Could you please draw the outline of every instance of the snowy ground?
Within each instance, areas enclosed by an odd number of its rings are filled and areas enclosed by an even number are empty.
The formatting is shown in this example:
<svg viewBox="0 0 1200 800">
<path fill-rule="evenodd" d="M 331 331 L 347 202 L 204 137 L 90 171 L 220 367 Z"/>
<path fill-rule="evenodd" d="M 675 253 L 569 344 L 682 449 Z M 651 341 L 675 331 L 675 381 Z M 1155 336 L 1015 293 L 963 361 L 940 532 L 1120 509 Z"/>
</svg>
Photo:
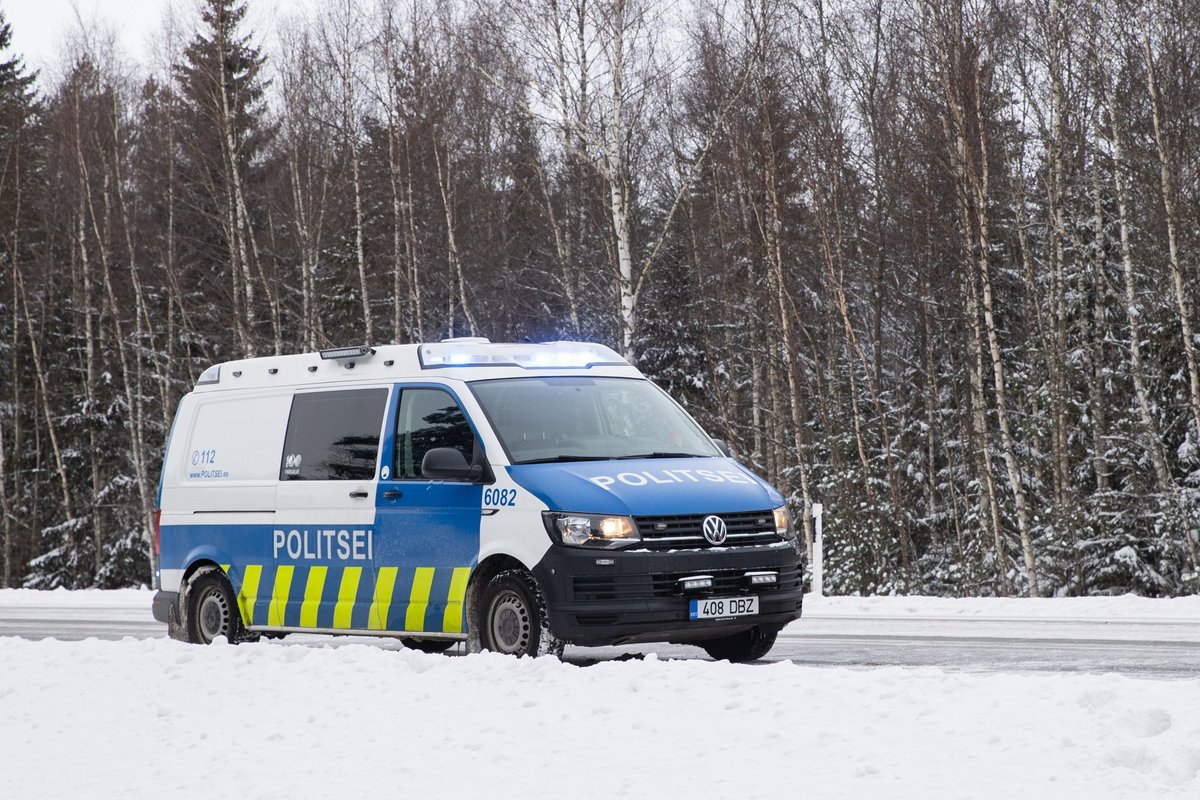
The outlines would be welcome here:
<svg viewBox="0 0 1200 800">
<path fill-rule="evenodd" d="M 1200 644 L 1200 596 L 1171 599 L 1150 599 L 1131 596 L 1057 599 L 987 598 L 954 599 L 922 597 L 815 597 L 810 594 L 805 599 L 804 618 L 784 631 L 777 652 L 790 653 L 786 644 L 799 636 L 809 641 L 816 637 L 858 637 L 876 640 L 886 637 L 937 639 L 1017 639 L 1028 642 L 1058 640 L 1081 642 L 1110 641 Z M 39 638 L 81 639 L 86 637 L 117 638 L 128 635 L 143 638 L 162 636 L 166 627 L 154 621 L 149 612 L 152 590 L 80 591 L 0 590 L 0 637 L 18 635 Z M 664 652 L 661 647 L 626 648 L 631 650 Z"/>
<path fill-rule="evenodd" d="M 239 797 L 409 797 L 729 798 L 743 796 L 846 798 L 1200 798 L 1200 676 L 1157 681 L 1111 674 L 972 673 L 935 668 L 832 668 L 780 663 L 739 666 L 696 659 L 605 661 L 587 667 L 553 660 L 522 661 L 491 655 L 450 658 L 350 640 L 315 640 L 296 647 L 292 639 L 239 646 L 194 647 L 160 638 L 70 641 L 0 638 L 0 798 Z M 1023 620 L 1096 627 L 1149 625 L 1175 636 L 1197 635 L 1200 600 L 1152 601 L 1124 598 L 1071 601 L 949 601 L 918 598 L 827 598 L 809 604 L 807 625 L 906 624 L 931 634 L 952 623 L 1038 628 Z M 0 612 L 55 605 L 103 614 L 148 613 L 149 592 L 37 593 L 0 591 Z"/>
</svg>

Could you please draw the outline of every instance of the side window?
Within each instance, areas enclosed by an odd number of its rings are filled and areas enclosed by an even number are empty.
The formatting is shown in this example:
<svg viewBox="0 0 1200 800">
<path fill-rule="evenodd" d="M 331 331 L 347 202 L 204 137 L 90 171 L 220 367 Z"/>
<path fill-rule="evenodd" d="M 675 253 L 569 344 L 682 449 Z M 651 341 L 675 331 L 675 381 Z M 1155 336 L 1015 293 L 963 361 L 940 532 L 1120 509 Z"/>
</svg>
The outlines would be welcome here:
<svg viewBox="0 0 1200 800">
<path fill-rule="evenodd" d="M 461 408 L 449 393 L 438 389 L 415 388 L 402 390 L 400 399 L 396 429 L 394 479 L 422 479 L 421 466 L 425 454 L 432 448 L 451 447 L 461 451 L 469 464 L 473 460 L 474 435 Z"/>
<path fill-rule="evenodd" d="M 354 390 L 302 393 L 294 395 L 286 433 L 279 480 L 370 480 L 374 478 L 380 435 L 387 399 L 387 389 L 358 389 Z"/>
</svg>

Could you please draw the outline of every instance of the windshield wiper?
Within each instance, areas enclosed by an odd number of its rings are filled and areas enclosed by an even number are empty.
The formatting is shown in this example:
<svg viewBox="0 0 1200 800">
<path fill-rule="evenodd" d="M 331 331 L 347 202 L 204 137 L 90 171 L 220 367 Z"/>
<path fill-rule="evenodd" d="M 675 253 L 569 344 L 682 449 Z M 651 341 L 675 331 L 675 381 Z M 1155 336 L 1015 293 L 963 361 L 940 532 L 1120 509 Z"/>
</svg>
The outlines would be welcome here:
<svg viewBox="0 0 1200 800">
<path fill-rule="evenodd" d="M 649 459 L 674 458 L 704 458 L 708 455 L 684 452 L 665 452 L 657 451 L 655 452 L 628 455 L 617 457 L 620 460 Z"/>
<path fill-rule="evenodd" d="M 577 455 L 562 454 L 551 457 L 512 462 L 516 465 L 581 461 L 588 461 L 609 460 L 612 458 L 607 456 Z"/>
</svg>

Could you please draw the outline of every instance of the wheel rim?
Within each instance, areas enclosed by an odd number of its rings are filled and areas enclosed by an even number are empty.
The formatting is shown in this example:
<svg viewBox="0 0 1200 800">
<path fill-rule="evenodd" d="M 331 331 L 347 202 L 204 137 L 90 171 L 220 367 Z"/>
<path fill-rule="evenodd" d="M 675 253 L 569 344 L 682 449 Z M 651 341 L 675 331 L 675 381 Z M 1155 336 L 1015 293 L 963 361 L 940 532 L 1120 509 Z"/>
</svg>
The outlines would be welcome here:
<svg viewBox="0 0 1200 800">
<path fill-rule="evenodd" d="M 215 588 L 210 588 L 203 595 L 198 605 L 198 622 L 201 635 L 206 642 L 210 642 L 220 635 L 228 636 L 231 617 L 231 609 L 228 599 L 223 592 Z"/>
<path fill-rule="evenodd" d="M 489 615 L 491 639 L 496 651 L 508 654 L 521 654 L 527 651 L 533 635 L 532 617 L 529 609 L 523 598 L 513 590 L 505 590 L 493 601 Z"/>
</svg>

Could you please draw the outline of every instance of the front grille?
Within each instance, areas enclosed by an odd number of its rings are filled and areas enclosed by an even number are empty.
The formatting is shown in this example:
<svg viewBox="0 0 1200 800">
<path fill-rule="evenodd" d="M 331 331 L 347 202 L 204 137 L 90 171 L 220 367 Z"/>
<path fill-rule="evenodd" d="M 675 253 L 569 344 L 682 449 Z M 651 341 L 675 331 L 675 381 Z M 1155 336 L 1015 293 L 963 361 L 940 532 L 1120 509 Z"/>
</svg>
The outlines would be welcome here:
<svg viewBox="0 0 1200 800">
<path fill-rule="evenodd" d="M 753 568 L 726 570 L 695 570 L 688 572 L 654 573 L 639 575 L 586 575 L 576 576 L 573 581 L 574 600 L 581 601 L 649 600 L 681 596 L 678 589 L 678 582 L 681 578 L 697 574 L 712 575 L 713 585 L 711 591 L 704 593 L 713 596 L 734 596 L 794 590 L 801 586 L 802 572 L 799 565 L 765 568 L 778 573 L 778 582 L 774 585 L 750 587 L 744 573 L 757 570 Z"/>
<path fill-rule="evenodd" d="M 691 549 L 712 547 L 703 535 L 704 514 L 668 516 L 639 516 L 635 518 L 642 541 L 641 548 L 653 550 Z M 782 541 L 775 533 L 773 511 L 767 510 L 717 514 L 727 525 L 728 537 L 721 547 L 741 547 L 777 543 Z"/>
</svg>

